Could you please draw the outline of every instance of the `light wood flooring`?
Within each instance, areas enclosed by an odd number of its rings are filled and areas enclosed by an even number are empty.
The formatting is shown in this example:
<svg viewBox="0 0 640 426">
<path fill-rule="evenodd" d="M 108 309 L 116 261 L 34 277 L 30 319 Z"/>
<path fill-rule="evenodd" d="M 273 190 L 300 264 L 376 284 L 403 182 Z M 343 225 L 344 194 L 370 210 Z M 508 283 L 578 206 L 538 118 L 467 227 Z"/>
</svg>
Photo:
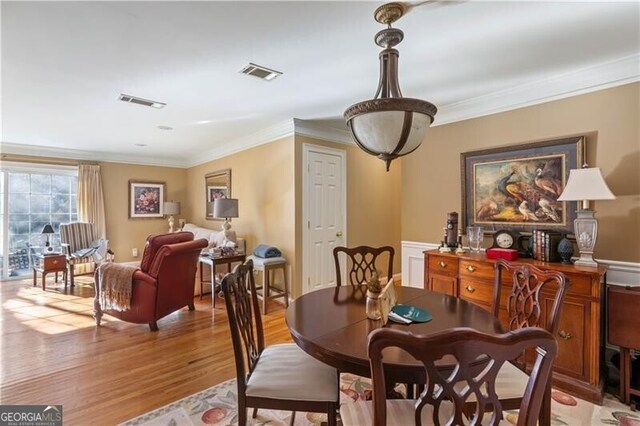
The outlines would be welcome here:
<svg viewBox="0 0 640 426">
<path fill-rule="evenodd" d="M 185 308 L 158 321 L 159 332 L 150 332 L 148 326 L 125 323 L 105 314 L 101 327 L 97 328 L 92 317 L 93 305 L 93 279 L 86 276 L 77 278 L 76 287 L 65 291 L 62 283 L 54 284 L 52 278 L 47 281 L 47 290 L 43 292 L 40 285 L 33 287 L 31 280 L 0 282 L 0 366 L 0 404 L 62 404 L 64 425 L 113 425 L 235 377 L 235 367 L 224 302 L 221 298 L 212 314 L 210 295 L 201 301 L 196 297 L 196 311 L 190 312 Z M 284 306 L 271 300 L 269 314 L 263 317 L 266 344 L 292 341 L 284 320 Z"/>
</svg>

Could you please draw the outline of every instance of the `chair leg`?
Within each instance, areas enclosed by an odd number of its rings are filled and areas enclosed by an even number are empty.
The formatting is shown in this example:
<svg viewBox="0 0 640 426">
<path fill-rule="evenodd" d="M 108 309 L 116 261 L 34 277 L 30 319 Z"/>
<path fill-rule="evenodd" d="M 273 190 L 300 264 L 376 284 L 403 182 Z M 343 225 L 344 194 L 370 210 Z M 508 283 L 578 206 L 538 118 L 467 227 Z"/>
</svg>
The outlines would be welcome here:
<svg viewBox="0 0 640 426">
<path fill-rule="evenodd" d="M 255 408 L 253 409 L 252 418 L 256 419 L 255 418 L 257 417 L 258 409 L 259 408 Z"/>
<path fill-rule="evenodd" d="M 295 419 L 296 411 L 292 411 L 290 422 L 290 426 L 293 426 L 295 421 Z"/>
<path fill-rule="evenodd" d="M 73 264 L 69 264 L 69 268 L 70 282 L 70 286 L 73 287 L 75 286 L 74 277 L 74 266 Z"/>
<path fill-rule="evenodd" d="M 101 324 L 101 319 L 103 315 L 99 302 L 97 298 L 95 298 L 94 301 L 94 317 L 96 322 L 96 326 L 99 327 Z"/>
<path fill-rule="evenodd" d="M 239 398 L 238 405 L 238 426 L 246 426 L 247 422 L 247 408 L 244 403 L 239 400 L 244 398 Z"/>
<path fill-rule="evenodd" d="M 541 426 L 550 426 L 551 420 L 551 385 L 550 382 L 547 386 L 540 409 L 539 420 L 538 424 Z"/>
<path fill-rule="evenodd" d="M 288 287 L 288 283 L 286 271 L 286 264 L 282 266 L 283 279 L 283 283 L 284 299 L 285 307 L 289 307 L 288 298 L 289 294 Z"/>
<path fill-rule="evenodd" d="M 150 322 L 149 325 L 150 331 L 154 332 L 158 331 L 158 329 L 157 322 L 153 321 L 155 322 Z"/>
<path fill-rule="evenodd" d="M 270 272 L 269 268 L 265 265 L 263 272 L 263 289 L 262 287 L 263 299 L 262 314 L 265 315 L 267 314 L 267 303 L 269 294 L 270 278 Z"/>
<path fill-rule="evenodd" d="M 195 306 L 193 302 L 189 304 L 188 305 L 188 309 L 189 311 L 193 311 L 195 310 Z"/>
<path fill-rule="evenodd" d="M 327 413 L 328 417 L 328 426 L 337 426 L 337 418 L 338 404 L 334 403 L 330 403 L 329 409 Z"/>
</svg>

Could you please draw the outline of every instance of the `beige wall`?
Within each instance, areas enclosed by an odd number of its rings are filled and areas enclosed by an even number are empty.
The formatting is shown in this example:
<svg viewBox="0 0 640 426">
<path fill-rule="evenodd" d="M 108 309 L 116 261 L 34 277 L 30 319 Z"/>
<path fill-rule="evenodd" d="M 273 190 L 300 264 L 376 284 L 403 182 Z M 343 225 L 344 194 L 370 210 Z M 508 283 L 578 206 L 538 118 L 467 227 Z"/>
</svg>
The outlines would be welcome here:
<svg viewBox="0 0 640 426">
<path fill-rule="evenodd" d="M 611 189 L 617 196 L 616 200 L 591 203 L 600 224 L 600 231 L 594 257 L 603 259 L 640 262 L 640 84 L 635 83 L 588 94 L 470 120 L 434 127 L 421 147 L 416 152 L 402 159 L 402 239 L 438 243 L 442 238 L 447 212 L 461 210 L 460 153 L 475 150 L 578 135 L 587 135 L 587 160 L 589 165 L 600 167 Z"/>
<path fill-rule="evenodd" d="M 166 183 L 165 192 L 166 200 L 180 201 L 181 205 L 181 214 L 176 217 L 188 217 L 191 210 L 187 201 L 187 170 L 178 168 L 136 165 L 100 162 L 105 200 L 107 237 L 110 242 L 110 246 L 116 255 L 116 261 L 121 262 L 140 260 L 146 238 L 150 234 L 164 233 L 168 231 L 168 223 L 166 218 L 152 219 L 128 219 L 128 183 L 131 178 L 142 181 L 157 181 Z M 132 257 L 132 248 L 137 248 L 139 253 L 137 258 Z"/>
<path fill-rule="evenodd" d="M 229 168 L 231 172 L 231 187 L 232 197 L 239 199 L 239 218 L 232 220 L 232 229 L 236 230 L 237 235 L 246 239 L 247 251 L 252 251 L 257 244 L 269 244 L 278 247 L 289 261 L 289 277 L 293 276 L 291 272 L 295 264 L 294 207 L 294 156 L 293 137 L 286 137 L 275 141 L 187 169 L 187 185 L 189 189 L 188 203 L 192 209 L 190 216 L 186 217 L 188 221 L 207 228 L 220 229 L 221 221 L 205 220 L 206 197 L 204 176 L 209 173 Z"/>
<path fill-rule="evenodd" d="M 302 165 L 302 147 L 304 143 L 345 150 L 347 154 L 347 246 L 367 245 L 372 246 L 392 245 L 395 249 L 394 274 L 400 272 L 400 198 L 401 163 L 397 161 L 392 163 L 390 171 L 386 173 L 384 162 L 364 152 L 355 146 L 329 142 L 302 136 L 296 136 L 296 164 Z M 302 167 L 296 167 L 296 217 L 302 217 Z M 299 222 L 296 229 L 296 247 L 302 247 L 302 226 Z M 302 258 L 298 262 L 296 281 L 302 282 Z M 301 286 L 299 286 L 296 295 L 301 294 Z"/>
</svg>

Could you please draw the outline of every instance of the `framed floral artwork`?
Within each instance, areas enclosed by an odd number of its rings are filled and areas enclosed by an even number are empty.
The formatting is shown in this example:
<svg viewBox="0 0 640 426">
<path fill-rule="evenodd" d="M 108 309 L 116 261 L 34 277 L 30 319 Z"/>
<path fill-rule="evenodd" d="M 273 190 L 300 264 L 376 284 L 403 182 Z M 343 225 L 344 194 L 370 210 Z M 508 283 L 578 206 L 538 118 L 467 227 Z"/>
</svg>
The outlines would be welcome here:
<svg viewBox="0 0 640 426">
<path fill-rule="evenodd" d="M 162 218 L 164 215 L 163 206 L 165 198 L 165 182 L 154 182 L 131 180 L 129 182 L 129 219 Z"/>
<path fill-rule="evenodd" d="M 567 233 L 572 233 L 577 207 L 577 202 L 563 202 L 557 200 L 566 185 L 570 169 L 580 168 L 584 162 L 584 136 L 461 153 L 461 166 L 463 226 L 482 226 L 485 231 L 490 233 L 499 229 L 509 229 L 526 232 L 535 229 L 544 229 Z"/>
</svg>

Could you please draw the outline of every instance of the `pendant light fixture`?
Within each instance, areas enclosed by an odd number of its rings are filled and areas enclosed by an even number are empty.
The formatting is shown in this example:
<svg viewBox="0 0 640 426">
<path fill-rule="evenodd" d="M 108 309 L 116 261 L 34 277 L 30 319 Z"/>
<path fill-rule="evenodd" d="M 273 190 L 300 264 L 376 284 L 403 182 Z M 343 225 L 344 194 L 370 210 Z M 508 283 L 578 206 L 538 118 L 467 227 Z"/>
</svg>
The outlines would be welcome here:
<svg viewBox="0 0 640 426">
<path fill-rule="evenodd" d="M 391 161 L 398 157 L 411 153 L 420 146 L 438 109 L 432 104 L 422 100 L 402 97 L 398 81 L 398 63 L 399 51 L 393 48 L 403 40 L 404 34 L 400 29 L 392 28 L 391 24 L 404 15 L 404 6 L 399 3 L 388 3 L 377 8 L 374 14 L 375 21 L 389 26 L 375 35 L 375 43 L 384 49 L 379 53 L 380 65 L 380 78 L 377 91 L 373 99 L 354 104 L 345 110 L 344 117 L 357 145 L 366 152 L 385 161 L 388 172 Z"/>
</svg>

